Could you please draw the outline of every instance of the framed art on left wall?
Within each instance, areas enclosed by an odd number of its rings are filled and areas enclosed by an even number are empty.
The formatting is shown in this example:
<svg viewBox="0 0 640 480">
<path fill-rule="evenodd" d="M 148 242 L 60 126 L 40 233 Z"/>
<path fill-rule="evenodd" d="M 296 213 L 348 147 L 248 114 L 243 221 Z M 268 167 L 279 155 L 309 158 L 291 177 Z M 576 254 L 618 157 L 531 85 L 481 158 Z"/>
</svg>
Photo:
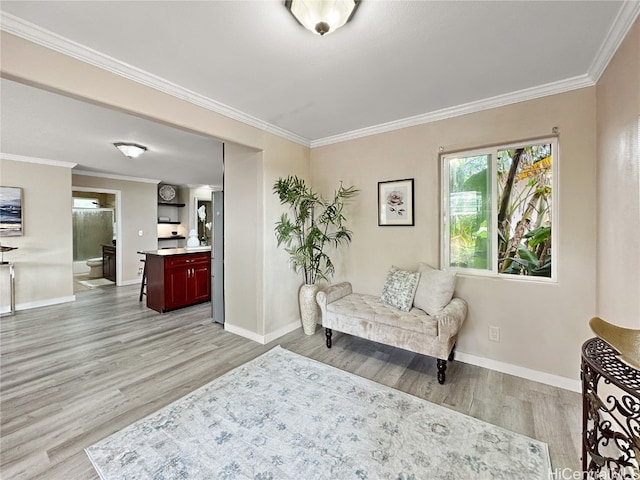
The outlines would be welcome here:
<svg viewBox="0 0 640 480">
<path fill-rule="evenodd" d="M 22 195 L 22 188 L 16 187 L 10 187 L 0 186 L 0 236 L 23 236 Z"/>
</svg>

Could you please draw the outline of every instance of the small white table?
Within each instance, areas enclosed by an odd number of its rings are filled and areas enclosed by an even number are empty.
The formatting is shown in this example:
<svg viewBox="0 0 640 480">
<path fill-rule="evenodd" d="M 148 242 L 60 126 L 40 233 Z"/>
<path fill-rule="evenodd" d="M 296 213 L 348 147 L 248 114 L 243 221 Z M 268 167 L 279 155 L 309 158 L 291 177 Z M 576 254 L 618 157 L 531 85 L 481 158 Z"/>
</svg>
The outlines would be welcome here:
<svg viewBox="0 0 640 480">
<path fill-rule="evenodd" d="M 15 267 L 13 263 L 9 262 L 0 262 L 0 267 L 9 267 L 10 292 L 10 315 L 15 315 Z"/>
</svg>

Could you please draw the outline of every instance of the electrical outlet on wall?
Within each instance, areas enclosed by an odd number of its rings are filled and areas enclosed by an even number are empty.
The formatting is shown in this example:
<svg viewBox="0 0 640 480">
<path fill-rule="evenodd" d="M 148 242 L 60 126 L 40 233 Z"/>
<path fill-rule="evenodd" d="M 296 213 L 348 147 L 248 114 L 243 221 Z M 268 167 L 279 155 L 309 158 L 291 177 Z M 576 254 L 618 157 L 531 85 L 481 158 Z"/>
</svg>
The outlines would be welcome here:
<svg viewBox="0 0 640 480">
<path fill-rule="evenodd" d="M 138 275 L 142 275 L 143 271 L 143 269 L 141 266 L 138 270 Z"/>
<path fill-rule="evenodd" d="M 489 341 L 500 342 L 500 328 L 497 326 L 489 326 L 488 337 Z"/>
</svg>

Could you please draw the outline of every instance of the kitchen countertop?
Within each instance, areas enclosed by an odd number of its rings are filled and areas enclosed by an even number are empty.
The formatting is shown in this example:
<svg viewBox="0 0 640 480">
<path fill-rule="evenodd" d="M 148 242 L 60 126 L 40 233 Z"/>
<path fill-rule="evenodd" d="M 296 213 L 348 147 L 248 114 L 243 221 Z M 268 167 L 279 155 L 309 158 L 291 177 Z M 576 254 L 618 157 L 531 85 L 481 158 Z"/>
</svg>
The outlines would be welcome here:
<svg viewBox="0 0 640 480">
<path fill-rule="evenodd" d="M 211 246 L 203 246 L 199 247 L 177 248 L 171 248 L 154 250 L 142 251 L 138 253 L 148 255 L 164 256 L 183 255 L 187 254 L 200 253 L 211 252 Z"/>
</svg>

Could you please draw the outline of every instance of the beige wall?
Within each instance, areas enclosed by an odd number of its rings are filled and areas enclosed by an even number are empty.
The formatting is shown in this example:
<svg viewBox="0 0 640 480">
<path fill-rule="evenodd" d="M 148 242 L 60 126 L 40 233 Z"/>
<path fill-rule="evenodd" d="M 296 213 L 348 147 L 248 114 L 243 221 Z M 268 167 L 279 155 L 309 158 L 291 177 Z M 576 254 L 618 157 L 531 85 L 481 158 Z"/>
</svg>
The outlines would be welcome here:
<svg viewBox="0 0 640 480">
<path fill-rule="evenodd" d="M 120 237 L 117 246 L 118 254 L 121 259 L 121 268 L 117 273 L 118 284 L 123 285 L 140 282 L 142 276 L 137 273 L 141 266 L 140 259 L 142 258 L 138 251 L 153 250 L 157 248 L 157 187 L 155 183 L 149 183 L 81 175 L 73 175 L 72 180 L 73 187 L 85 187 L 115 191 L 119 192 L 121 201 L 120 224 Z M 144 233 L 141 237 L 137 234 L 140 230 Z"/>
<path fill-rule="evenodd" d="M 640 20 L 638 18 L 597 84 L 597 130 L 598 212 L 597 235 L 598 242 L 597 261 L 598 270 L 597 283 L 597 314 L 610 322 L 631 328 L 640 328 L 640 153 L 639 149 L 640 109 Z"/>
<path fill-rule="evenodd" d="M 297 299 L 297 293 L 303 278 L 294 274 L 289 265 L 288 256 L 282 248 L 278 248 L 273 230 L 275 223 L 285 210 L 271 190 L 278 177 L 294 175 L 309 179 L 309 149 L 289 142 L 278 137 L 266 134 L 264 140 L 264 149 L 259 152 L 233 144 L 225 144 L 225 285 L 247 285 L 250 291 L 260 292 L 255 298 L 248 297 L 243 289 L 225 290 L 225 301 L 230 297 L 232 301 L 225 309 L 227 328 L 253 331 L 264 341 L 269 341 L 300 326 L 300 316 Z"/>
<path fill-rule="evenodd" d="M 282 247 L 278 248 L 274 230 L 275 224 L 286 210 L 273 193 L 273 187 L 278 178 L 293 175 L 309 180 L 310 149 L 299 145 L 293 145 L 283 139 L 270 135 L 265 140 L 264 159 L 262 177 L 264 187 L 259 202 L 263 211 L 262 226 L 263 238 L 260 247 L 269 267 L 264 269 L 263 284 L 264 294 L 267 301 L 264 306 L 265 333 L 268 341 L 300 325 L 300 314 L 297 297 L 299 288 L 303 282 L 302 276 L 294 274 L 289 265 L 289 257 Z"/>
<path fill-rule="evenodd" d="M 5 160 L 0 160 L 0 184 L 4 186 L 22 187 L 23 191 L 23 235 L 18 237 L 0 237 L 2 244 L 19 248 L 5 255 L 5 261 L 10 261 L 16 264 L 16 305 L 18 310 L 54 303 L 73 300 L 73 280 L 72 263 L 73 259 L 72 234 L 71 168 Z M 1 299 L 2 311 L 7 311 L 9 306 L 7 268 L 0 271 L 2 287 Z"/>
<path fill-rule="evenodd" d="M 224 216 L 225 316 L 225 328 L 229 328 L 253 333 L 258 337 L 264 335 L 263 303 L 264 299 L 261 283 L 264 259 L 260 247 L 262 240 L 260 219 L 262 214 L 259 202 L 262 196 L 263 186 L 261 182 L 262 152 L 233 144 L 225 144 Z"/>
<path fill-rule="evenodd" d="M 340 180 L 361 189 L 361 193 L 350 209 L 349 224 L 354 232 L 353 243 L 343 257 L 334 281 L 351 280 L 356 291 L 379 295 L 389 266 L 415 267 L 419 260 L 439 266 L 440 219 L 440 183 L 439 146 L 449 150 L 512 141 L 542 135 L 550 135 L 553 127 L 559 127 L 559 216 L 557 220 L 559 245 L 553 249 L 558 267 L 558 283 L 523 282 L 511 279 L 458 276 L 457 294 L 469 302 L 470 311 L 458 343 L 458 350 L 469 355 L 571 379 L 579 377 L 580 345 L 589 336 L 587 322 L 595 311 L 595 198 L 591 192 L 595 192 L 595 88 L 586 88 L 562 94 L 318 148 L 311 150 L 311 173 L 314 185 L 325 195 L 331 194 Z M 415 178 L 415 227 L 378 227 L 377 222 L 377 181 Z M 488 341 L 488 328 L 491 324 L 501 328 L 501 342 L 497 343 Z"/>
</svg>

